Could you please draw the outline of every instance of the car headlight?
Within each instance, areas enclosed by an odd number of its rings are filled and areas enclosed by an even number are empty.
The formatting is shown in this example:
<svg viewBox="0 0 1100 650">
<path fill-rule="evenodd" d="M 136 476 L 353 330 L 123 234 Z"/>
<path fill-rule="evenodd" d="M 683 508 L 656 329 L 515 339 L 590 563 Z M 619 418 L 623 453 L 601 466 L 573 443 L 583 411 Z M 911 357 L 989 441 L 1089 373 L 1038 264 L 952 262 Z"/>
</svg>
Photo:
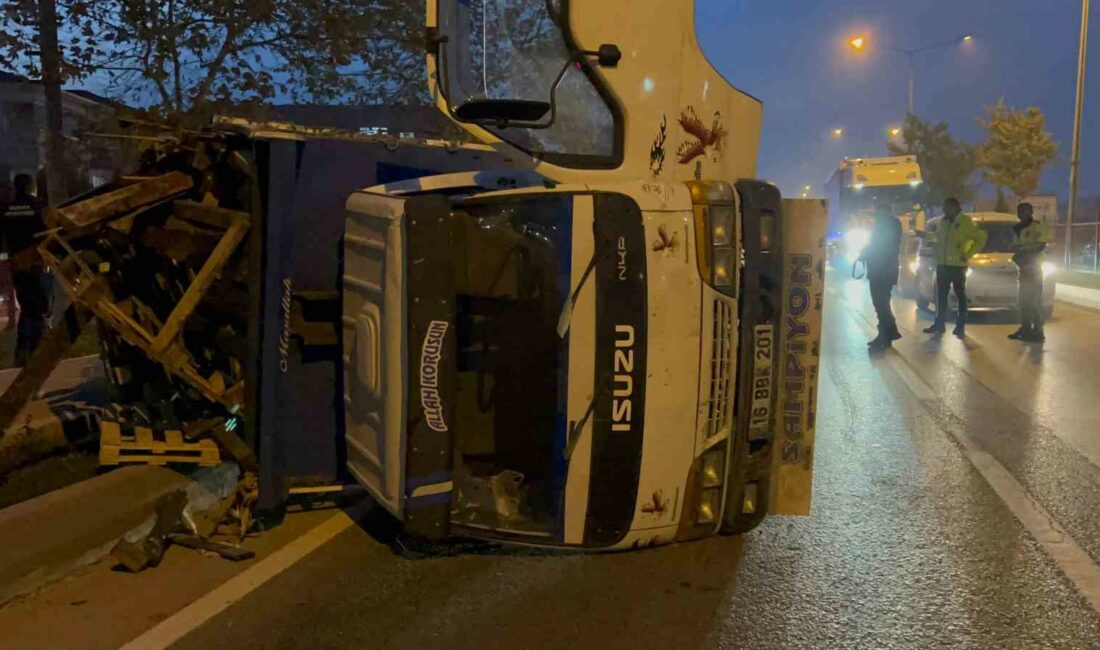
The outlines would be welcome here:
<svg viewBox="0 0 1100 650">
<path fill-rule="evenodd" d="M 973 268 L 968 267 L 966 272 L 966 276 L 969 277 L 973 274 L 974 270 Z"/>
<path fill-rule="evenodd" d="M 1044 277 L 1047 277 L 1053 274 L 1057 271 L 1057 266 L 1052 262 L 1044 262 L 1042 265 L 1042 272 Z"/>
<path fill-rule="evenodd" d="M 920 268 L 920 264 L 919 260 L 914 259 L 909 265 L 909 269 L 912 274 L 917 274 Z"/>
</svg>

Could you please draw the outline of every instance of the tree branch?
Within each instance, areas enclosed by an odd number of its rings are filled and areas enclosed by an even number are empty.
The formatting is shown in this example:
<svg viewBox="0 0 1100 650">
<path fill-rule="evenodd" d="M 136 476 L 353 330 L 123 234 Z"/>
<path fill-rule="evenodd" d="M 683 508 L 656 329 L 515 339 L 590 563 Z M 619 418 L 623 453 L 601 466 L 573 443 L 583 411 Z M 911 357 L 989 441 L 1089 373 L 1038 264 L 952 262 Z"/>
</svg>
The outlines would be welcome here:
<svg viewBox="0 0 1100 650">
<path fill-rule="evenodd" d="M 170 53 L 173 70 L 173 76 L 175 109 L 177 113 L 183 111 L 183 97 L 180 62 L 177 45 L 175 17 L 175 0 L 169 0 L 168 11 L 168 18 L 169 24 L 168 31 L 168 45 Z"/>
<path fill-rule="evenodd" d="M 236 28 L 232 25 L 227 25 L 225 38 L 219 51 L 216 57 L 209 65 L 206 77 L 196 89 L 193 94 L 192 99 L 192 107 L 206 104 L 206 97 L 233 47 L 236 36 Z"/>
</svg>

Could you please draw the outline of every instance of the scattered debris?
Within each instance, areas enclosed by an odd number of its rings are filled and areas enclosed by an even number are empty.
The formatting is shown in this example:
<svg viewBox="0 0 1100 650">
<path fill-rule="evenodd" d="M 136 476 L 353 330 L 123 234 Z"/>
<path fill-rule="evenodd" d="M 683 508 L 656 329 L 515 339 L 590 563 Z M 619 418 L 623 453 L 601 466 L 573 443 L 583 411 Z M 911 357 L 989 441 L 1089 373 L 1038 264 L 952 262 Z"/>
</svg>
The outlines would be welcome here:
<svg viewBox="0 0 1100 650">
<path fill-rule="evenodd" d="M 167 540 L 173 544 L 197 550 L 215 553 L 221 557 L 233 561 L 238 561 L 250 559 L 256 556 L 254 551 L 242 548 L 225 543 L 201 538 L 197 536 L 177 533 L 166 536 Z"/>
<path fill-rule="evenodd" d="M 178 490 L 164 495 L 156 502 L 153 525 L 147 534 L 135 541 L 125 537 L 117 543 L 111 551 L 111 555 L 119 562 L 121 566 L 131 572 L 139 572 L 148 567 L 155 567 L 159 565 L 167 546 L 167 536 L 180 525 L 184 508 L 188 502 L 185 491 Z"/>
<path fill-rule="evenodd" d="M 178 490 L 158 499 L 152 520 L 118 542 L 111 552 L 123 568 L 135 572 L 158 565 L 168 546 L 174 544 L 236 561 L 253 558 L 255 552 L 239 547 L 252 524 L 251 509 L 258 495 L 256 476 L 250 472 L 241 476 L 239 467 L 232 463 L 223 463 L 214 467 L 200 469 L 192 474 L 192 482 L 183 490 Z"/>
<path fill-rule="evenodd" d="M 233 459 L 246 471 L 255 472 L 259 466 L 251 444 L 241 437 L 250 303 L 249 256 L 242 243 L 249 232 L 256 199 L 255 174 L 248 143 L 225 130 L 151 139 L 140 169 L 52 211 L 51 222 L 59 226 L 48 232 L 37 250 L 73 303 L 62 320 L 55 322 L 12 385 L 0 397 L 0 438 L 38 391 L 77 337 L 94 322 L 101 340 L 108 379 L 116 388 L 117 411 L 126 417 L 108 418 L 101 428 L 101 461 L 105 466 L 129 463 L 217 465 L 223 457 Z"/>
</svg>

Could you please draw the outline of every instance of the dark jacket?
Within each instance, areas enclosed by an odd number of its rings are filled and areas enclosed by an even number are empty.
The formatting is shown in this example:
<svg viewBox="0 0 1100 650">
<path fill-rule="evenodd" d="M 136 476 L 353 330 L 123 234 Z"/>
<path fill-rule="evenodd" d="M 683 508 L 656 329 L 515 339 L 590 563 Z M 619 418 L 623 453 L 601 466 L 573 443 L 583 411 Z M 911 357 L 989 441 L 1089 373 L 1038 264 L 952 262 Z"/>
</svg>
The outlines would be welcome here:
<svg viewBox="0 0 1100 650">
<path fill-rule="evenodd" d="M 12 256 L 16 255 L 34 244 L 34 235 L 46 229 L 43 219 L 41 202 L 33 195 L 17 193 L 8 205 L 0 205 L 0 251 Z"/>
<path fill-rule="evenodd" d="M 896 284 L 898 279 L 899 261 L 901 238 L 901 224 L 897 218 L 890 216 L 880 216 L 876 218 L 869 242 L 862 255 L 866 262 L 868 279 L 873 282 L 882 283 Z"/>
</svg>

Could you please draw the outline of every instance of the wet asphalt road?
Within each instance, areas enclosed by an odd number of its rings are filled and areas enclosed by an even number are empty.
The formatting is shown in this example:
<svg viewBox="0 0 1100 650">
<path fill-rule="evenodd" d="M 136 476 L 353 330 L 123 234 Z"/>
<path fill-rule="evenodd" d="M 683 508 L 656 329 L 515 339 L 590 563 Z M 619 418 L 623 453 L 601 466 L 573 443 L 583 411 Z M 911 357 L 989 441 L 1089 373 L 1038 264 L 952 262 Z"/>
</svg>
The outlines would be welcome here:
<svg viewBox="0 0 1100 650">
<path fill-rule="evenodd" d="M 885 358 L 868 357 L 865 324 L 856 313 L 869 310 L 865 287 L 833 279 L 826 309 L 813 516 L 806 518 L 773 518 L 743 538 L 721 538 L 639 552 L 605 555 L 561 555 L 511 551 L 427 557 L 400 555 L 360 527 L 349 529 L 178 642 L 174 648 L 985 648 L 1100 648 L 1100 618 L 968 461 L 949 432 L 964 429 L 994 455 L 1095 560 L 1100 560 L 1100 469 L 1090 461 L 1100 409 L 1095 359 L 1100 355 L 1100 314 L 1066 307 L 1050 329 L 1042 352 L 1003 340 L 1012 325 L 987 318 L 972 325 L 969 341 L 908 336 L 897 347 L 935 391 L 935 399 L 918 400 Z M 910 302 L 898 301 L 902 328 L 911 331 L 921 324 Z"/>
</svg>

